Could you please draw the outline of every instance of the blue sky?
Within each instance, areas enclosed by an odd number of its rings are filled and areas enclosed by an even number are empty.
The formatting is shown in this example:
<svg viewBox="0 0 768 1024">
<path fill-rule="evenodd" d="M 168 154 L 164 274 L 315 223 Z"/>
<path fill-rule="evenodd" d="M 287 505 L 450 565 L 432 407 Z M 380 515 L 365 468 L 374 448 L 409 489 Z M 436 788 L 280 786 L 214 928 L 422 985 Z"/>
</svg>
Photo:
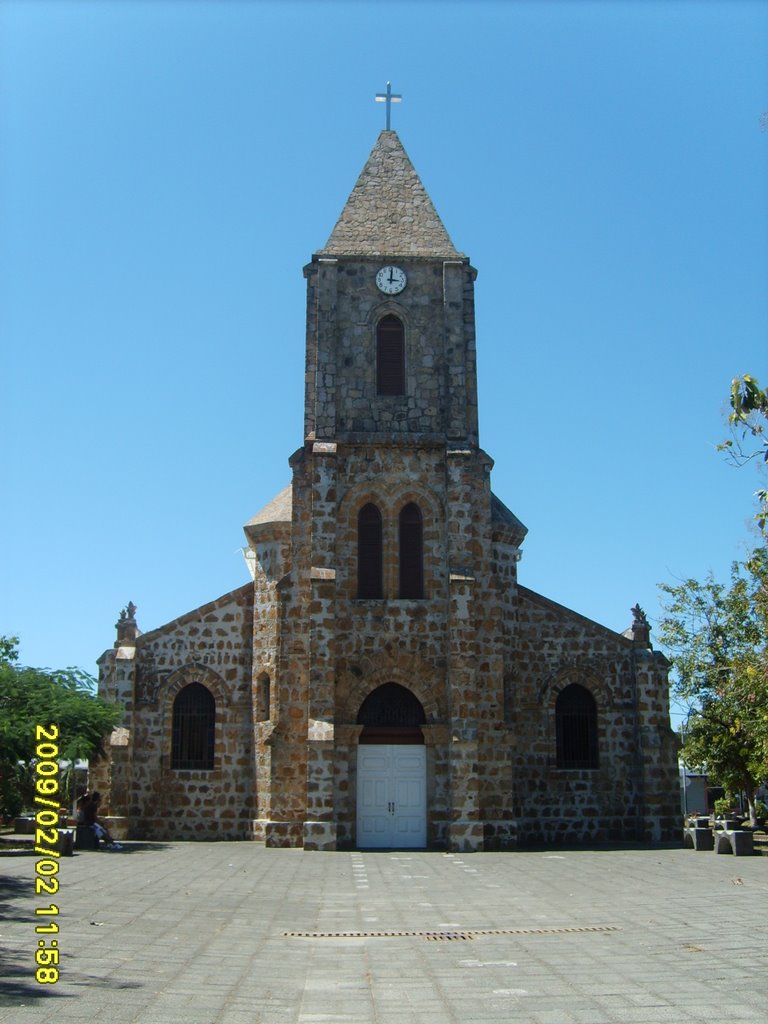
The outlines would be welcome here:
<svg viewBox="0 0 768 1024">
<path fill-rule="evenodd" d="M 150 629 L 247 581 L 241 525 L 289 482 L 288 456 L 301 445 L 305 263 L 325 242 L 385 120 L 373 97 L 389 80 L 405 100 L 392 111 L 394 126 L 454 241 L 480 271 L 476 285 L 481 441 L 494 460 L 493 490 L 528 525 L 520 582 L 619 631 L 627 627 L 636 601 L 658 618 L 658 582 L 726 571 L 750 546 L 756 471 L 728 467 L 714 449 L 723 436 L 730 378 L 746 371 L 768 381 L 768 137 L 760 118 L 768 109 L 768 3 L 264 2 L 3 2 L 0 7 L 0 326 L 2 344 L 0 633 L 20 634 L 22 661 L 40 666 L 80 665 L 88 670 L 113 639 L 118 611 L 133 599 L 141 628 Z"/>
</svg>

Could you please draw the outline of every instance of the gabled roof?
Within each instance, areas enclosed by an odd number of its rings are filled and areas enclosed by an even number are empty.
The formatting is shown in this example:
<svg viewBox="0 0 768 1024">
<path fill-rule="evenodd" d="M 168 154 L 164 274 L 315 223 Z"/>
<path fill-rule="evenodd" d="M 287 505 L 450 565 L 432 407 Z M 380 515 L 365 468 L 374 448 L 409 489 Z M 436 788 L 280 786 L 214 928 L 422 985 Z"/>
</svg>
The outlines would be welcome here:
<svg viewBox="0 0 768 1024">
<path fill-rule="evenodd" d="M 248 521 L 245 528 L 276 522 L 291 522 L 292 516 L 292 486 L 288 485 L 274 498 Z"/>
<path fill-rule="evenodd" d="M 454 246 L 396 133 L 386 130 L 381 132 L 333 231 L 325 247 L 318 252 L 319 256 L 402 256 L 458 258 L 464 256 Z"/>
</svg>

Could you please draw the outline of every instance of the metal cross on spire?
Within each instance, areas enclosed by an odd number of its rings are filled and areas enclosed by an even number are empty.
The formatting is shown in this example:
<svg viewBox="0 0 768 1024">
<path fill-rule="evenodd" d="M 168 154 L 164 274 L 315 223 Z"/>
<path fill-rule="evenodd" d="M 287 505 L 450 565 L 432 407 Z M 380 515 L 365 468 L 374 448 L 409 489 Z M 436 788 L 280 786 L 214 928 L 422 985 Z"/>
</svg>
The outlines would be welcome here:
<svg viewBox="0 0 768 1024">
<path fill-rule="evenodd" d="M 375 102 L 382 102 L 386 103 L 386 131 L 391 130 L 390 125 L 391 103 L 400 103 L 402 100 L 402 94 L 393 94 L 391 90 L 391 84 L 388 80 L 386 93 L 377 93 L 375 96 Z"/>
</svg>

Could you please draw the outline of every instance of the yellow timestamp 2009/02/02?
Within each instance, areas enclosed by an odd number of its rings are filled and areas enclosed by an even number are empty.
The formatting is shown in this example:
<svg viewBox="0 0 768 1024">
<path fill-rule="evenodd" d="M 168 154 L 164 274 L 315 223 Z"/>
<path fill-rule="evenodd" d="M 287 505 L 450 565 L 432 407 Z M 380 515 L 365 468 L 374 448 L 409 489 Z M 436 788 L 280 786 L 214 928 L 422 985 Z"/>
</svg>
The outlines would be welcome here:
<svg viewBox="0 0 768 1024">
<path fill-rule="evenodd" d="M 56 896 L 59 891 L 59 824 L 60 802 L 58 726 L 52 724 L 47 726 L 36 725 L 35 770 L 35 852 L 42 855 L 35 863 L 35 895 Z M 59 933 L 59 925 L 56 919 L 59 915 L 59 905 L 52 902 L 34 909 L 39 922 L 35 927 L 36 936 L 45 936 L 38 939 L 34 957 L 36 966 L 35 979 L 41 985 L 56 984 L 59 979 L 59 964 L 60 952 L 57 939 L 48 938 Z"/>
</svg>

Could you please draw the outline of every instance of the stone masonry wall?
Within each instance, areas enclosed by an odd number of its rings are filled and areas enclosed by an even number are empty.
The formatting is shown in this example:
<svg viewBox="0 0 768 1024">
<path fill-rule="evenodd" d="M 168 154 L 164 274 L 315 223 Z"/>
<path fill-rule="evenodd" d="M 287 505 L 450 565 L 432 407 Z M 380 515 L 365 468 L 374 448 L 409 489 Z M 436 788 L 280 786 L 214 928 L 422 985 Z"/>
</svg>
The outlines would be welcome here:
<svg viewBox="0 0 768 1024">
<path fill-rule="evenodd" d="M 252 708 L 250 660 L 252 620 L 252 588 L 250 584 L 137 639 L 133 659 L 133 694 L 125 697 L 127 729 L 120 737 L 120 749 L 114 752 L 106 812 L 128 817 L 130 837 L 161 839 L 242 839 L 250 835 L 254 798 Z M 214 767 L 212 771 L 171 769 L 171 734 L 173 699 L 190 682 L 200 682 L 210 690 L 216 702 Z M 106 671 L 99 687 L 106 695 L 114 690 L 114 681 Z"/>
<path fill-rule="evenodd" d="M 511 810 L 519 822 L 521 838 L 531 842 L 637 840 L 645 837 L 644 762 L 638 739 L 640 726 L 635 649 L 632 641 L 520 587 L 515 643 L 510 653 L 512 685 L 509 700 L 510 747 L 512 751 Z M 555 738 L 555 702 L 559 691 L 576 681 L 591 691 L 598 708 L 599 768 L 591 770 L 566 770 L 557 768 Z M 670 732 L 668 709 L 663 713 L 659 701 L 659 716 L 652 726 L 662 744 Z M 664 684 L 656 677 L 652 687 L 663 689 Z"/>
<path fill-rule="evenodd" d="M 398 444 L 412 435 L 415 441 L 453 437 L 477 444 L 477 414 L 473 292 L 474 270 L 463 260 L 437 262 L 413 259 L 399 262 L 408 275 L 406 294 L 386 297 L 375 287 L 375 275 L 382 261 L 320 258 L 305 268 L 308 284 L 308 370 L 306 380 L 306 436 L 312 439 L 381 441 L 388 437 Z M 386 314 L 395 314 L 405 326 L 406 394 L 399 396 L 376 395 L 376 324 Z"/>
<path fill-rule="evenodd" d="M 315 442 L 295 455 L 293 567 L 277 588 L 280 628 L 273 708 L 268 739 L 259 744 L 269 768 L 271 809 L 263 833 L 274 846 L 304 844 L 308 849 L 355 845 L 358 711 L 366 695 L 387 681 L 409 688 L 425 708 L 428 755 L 428 842 L 460 849 L 509 848 L 521 842 L 595 841 L 640 837 L 650 832 L 667 783 L 665 754 L 659 754 L 656 805 L 651 805 L 638 729 L 666 750 L 665 672 L 658 673 L 658 659 L 645 684 L 652 713 L 643 725 L 638 692 L 638 652 L 630 640 L 516 585 L 518 549 L 510 525 L 491 522 L 490 461 L 478 450 L 400 445 L 383 452 L 378 446 Z M 565 771 L 556 767 L 554 706 L 558 691 L 573 681 L 590 689 L 598 705 L 600 762 L 597 770 Z M 403 601 L 397 597 L 397 518 L 400 508 L 414 500 L 424 513 L 425 599 Z M 371 500 L 382 512 L 384 541 L 384 597 L 373 600 L 356 598 L 357 512 Z"/>
<path fill-rule="evenodd" d="M 500 592 L 492 576 L 491 502 L 487 456 L 474 449 L 459 449 L 451 457 L 452 470 L 446 468 L 446 446 L 400 445 L 383 452 L 375 446 L 315 442 L 294 456 L 294 535 L 291 571 L 280 586 L 280 650 L 275 687 L 279 697 L 262 754 L 270 759 L 271 823 L 264 822 L 264 837 L 274 846 L 295 841 L 304 810 L 304 846 L 355 842 L 357 717 L 361 703 L 372 690 L 386 682 L 398 682 L 419 697 L 427 715 L 429 813 L 428 832 L 432 843 L 482 843 L 480 751 L 492 774 L 498 773 L 492 746 L 479 733 L 503 729 L 503 652 Z M 384 597 L 373 600 L 356 599 L 357 513 L 370 500 L 381 510 L 384 530 Z M 410 502 L 418 503 L 424 518 L 424 599 L 398 598 L 397 522 L 400 509 Z"/>
</svg>

